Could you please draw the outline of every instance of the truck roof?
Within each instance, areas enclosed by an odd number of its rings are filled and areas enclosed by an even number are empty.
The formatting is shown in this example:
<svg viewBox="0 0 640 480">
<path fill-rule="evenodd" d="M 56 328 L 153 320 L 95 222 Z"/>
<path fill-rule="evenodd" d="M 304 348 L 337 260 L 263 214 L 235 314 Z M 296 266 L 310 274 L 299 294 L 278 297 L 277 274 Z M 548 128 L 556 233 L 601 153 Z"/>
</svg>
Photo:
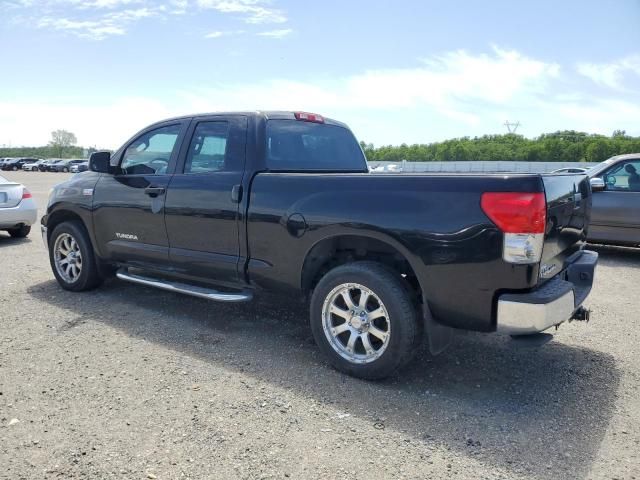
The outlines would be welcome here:
<svg viewBox="0 0 640 480">
<path fill-rule="evenodd" d="M 275 110 L 271 111 L 265 111 L 258 110 L 254 111 L 237 111 L 215 112 L 199 113 L 168 118 L 153 124 L 164 123 L 168 121 L 185 119 L 186 118 L 194 118 L 214 116 L 234 116 L 232 115 L 247 116 L 262 117 L 266 120 L 275 119 L 280 119 L 295 120 L 295 114 L 299 111 L 279 111 Z M 349 128 L 345 123 L 320 115 L 323 117 L 325 125 L 326 124 L 334 125 L 349 129 Z"/>
</svg>

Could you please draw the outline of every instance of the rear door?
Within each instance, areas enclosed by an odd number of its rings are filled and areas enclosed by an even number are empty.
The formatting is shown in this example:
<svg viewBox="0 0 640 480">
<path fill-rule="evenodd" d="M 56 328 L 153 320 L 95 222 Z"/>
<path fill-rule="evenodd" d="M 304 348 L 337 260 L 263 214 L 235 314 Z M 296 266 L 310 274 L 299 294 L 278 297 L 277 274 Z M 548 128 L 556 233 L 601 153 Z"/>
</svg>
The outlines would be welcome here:
<svg viewBox="0 0 640 480">
<path fill-rule="evenodd" d="M 547 205 L 547 218 L 545 234 L 545 238 L 539 275 L 541 279 L 551 278 L 561 271 L 567 258 L 581 248 L 585 240 L 591 212 L 591 192 L 587 175 L 581 174 L 551 174 L 543 176 L 543 180 Z"/>
<path fill-rule="evenodd" d="M 593 192 L 593 205 L 591 225 L 588 239 L 595 241 L 635 244 L 640 243 L 640 159 L 618 162 L 599 175 L 605 182 L 605 190 Z"/>
<path fill-rule="evenodd" d="M 179 148 L 189 123 L 188 119 L 156 125 L 142 132 L 131 141 L 112 158 L 112 165 L 117 165 L 115 175 L 103 174 L 94 189 L 94 230 L 100 252 L 105 257 L 115 261 L 123 261 L 157 267 L 167 267 L 169 246 L 164 217 L 164 208 L 167 188 L 177 161 Z"/>
<path fill-rule="evenodd" d="M 241 188 L 244 169 L 247 123 L 247 116 L 212 116 L 194 118 L 180 153 L 176 172 L 169 186 L 165 205 L 166 221 L 172 266 L 186 274 L 213 279 L 217 282 L 235 285 L 239 282 L 238 266 L 240 257 L 239 242 L 239 207 L 243 192 Z"/>
</svg>

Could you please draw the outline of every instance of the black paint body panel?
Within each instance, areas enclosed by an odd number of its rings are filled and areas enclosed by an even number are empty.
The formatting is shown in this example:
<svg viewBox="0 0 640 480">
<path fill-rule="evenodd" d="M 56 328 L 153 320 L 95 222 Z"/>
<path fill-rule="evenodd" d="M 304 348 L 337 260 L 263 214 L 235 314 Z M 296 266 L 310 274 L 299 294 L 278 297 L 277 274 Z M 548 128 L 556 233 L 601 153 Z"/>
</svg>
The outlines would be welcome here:
<svg viewBox="0 0 640 480">
<path fill-rule="evenodd" d="M 452 327 L 481 331 L 495 331 L 495 307 L 498 294 L 509 292 L 526 292 L 539 284 L 540 265 L 562 263 L 584 242 L 590 211 L 590 187 L 584 175 L 384 175 L 367 173 L 365 164 L 361 173 L 302 172 L 269 172 L 264 160 L 266 114 L 246 113 L 182 118 L 157 124 L 145 130 L 172 122 L 182 122 L 183 130 L 169 169 L 165 175 L 130 175 L 83 173 L 58 186 L 42 223 L 52 225 L 61 212 L 73 212 L 85 223 L 101 261 L 140 266 L 242 288 L 251 287 L 288 292 L 303 288 L 303 266 L 310 251 L 322 241 L 341 236 L 355 236 L 375 239 L 392 247 L 408 261 L 436 320 Z M 517 265 L 502 260 L 503 234 L 484 214 L 479 204 L 483 191 L 502 192 L 544 192 L 548 202 L 547 231 L 541 264 Z M 243 167 L 234 171 L 200 175 L 182 174 L 185 150 L 196 122 L 224 118 L 236 125 L 235 150 Z M 167 192 L 152 199 L 144 190 L 149 186 L 162 186 Z M 116 237 L 116 232 L 136 235 L 136 240 Z M 111 157 L 115 169 L 124 147 Z M 86 189 L 96 189 L 92 197 L 81 193 Z"/>
<path fill-rule="evenodd" d="M 326 174 L 262 173 L 254 178 L 251 187 L 247 228 L 250 258 L 263 262 L 259 268 L 249 267 L 249 278 L 263 288 L 276 289 L 300 288 L 303 264 L 307 254 L 318 242 L 334 236 L 351 235 L 378 239 L 396 248 L 409 262 L 417 276 L 434 315 L 441 322 L 456 327 L 485 331 L 493 330 L 493 302 L 496 292 L 502 289 L 529 289 L 537 283 L 537 266 L 519 266 L 508 264 L 502 260 L 502 234 L 489 220 L 480 209 L 480 194 L 485 191 L 542 191 L 543 185 L 539 176 L 518 176 L 507 178 L 499 176 Z M 308 226 L 301 238 L 290 231 L 288 219 L 296 213 L 304 217 Z"/>
</svg>

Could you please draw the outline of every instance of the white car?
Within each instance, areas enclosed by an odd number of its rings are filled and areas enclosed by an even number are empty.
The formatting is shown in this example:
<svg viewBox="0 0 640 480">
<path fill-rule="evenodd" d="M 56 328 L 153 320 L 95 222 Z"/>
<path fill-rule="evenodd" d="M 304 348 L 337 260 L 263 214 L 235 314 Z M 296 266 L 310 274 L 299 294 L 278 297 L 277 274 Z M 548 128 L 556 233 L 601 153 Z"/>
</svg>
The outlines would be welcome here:
<svg viewBox="0 0 640 480">
<path fill-rule="evenodd" d="M 39 167 L 43 162 L 44 164 L 44 160 L 41 159 L 36 161 L 30 162 L 25 162 L 22 167 L 23 172 L 24 171 L 34 171 L 38 172 L 39 171 Z"/>
<path fill-rule="evenodd" d="M 569 173 L 574 174 L 585 173 L 589 170 L 587 168 L 579 167 L 566 167 L 555 170 L 549 173 L 557 174 L 555 173 Z"/>
<path fill-rule="evenodd" d="M 19 238 L 27 237 L 31 229 L 31 225 L 37 221 L 37 207 L 31 193 L 21 184 L 12 182 L 0 176 L 0 230 L 6 230 L 12 237 Z"/>
</svg>

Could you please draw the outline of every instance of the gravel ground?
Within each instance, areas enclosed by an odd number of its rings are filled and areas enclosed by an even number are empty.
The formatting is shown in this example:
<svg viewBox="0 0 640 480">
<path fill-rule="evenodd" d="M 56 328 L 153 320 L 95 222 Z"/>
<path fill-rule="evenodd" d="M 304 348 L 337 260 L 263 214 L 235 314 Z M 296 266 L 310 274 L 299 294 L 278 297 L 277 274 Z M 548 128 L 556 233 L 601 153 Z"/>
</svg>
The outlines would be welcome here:
<svg viewBox="0 0 640 480">
<path fill-rule="evenodd" d="M 0 232 L 0 477 L 9 479 L 34 478 L 303 478 L 467 478 L 640 479 L 640 365 L 639 346 L 640 251 L 602 247 L 595 287 L 587 305 L 593 309 L 592 322 L 565 324 L 546 345 L 517 342 L 507 337 L 459 332 L 449 350 L 435 358 L 424 354 L 402 374 L 383 382 L 366 382 L 344 376 L 327 367 L 310 337 L 305 306 L 286 298 L 260 298 L 248 305 L 218 304 L 112 280 L 96 291 L 78 294 L 63 291 L 54 281 L 37 227 L 27 240 L 15 240 Z M 51 173 L 1 172 L 30 188 L 42 209 L 49 189 L 68 175 Z"/>
</svg>

